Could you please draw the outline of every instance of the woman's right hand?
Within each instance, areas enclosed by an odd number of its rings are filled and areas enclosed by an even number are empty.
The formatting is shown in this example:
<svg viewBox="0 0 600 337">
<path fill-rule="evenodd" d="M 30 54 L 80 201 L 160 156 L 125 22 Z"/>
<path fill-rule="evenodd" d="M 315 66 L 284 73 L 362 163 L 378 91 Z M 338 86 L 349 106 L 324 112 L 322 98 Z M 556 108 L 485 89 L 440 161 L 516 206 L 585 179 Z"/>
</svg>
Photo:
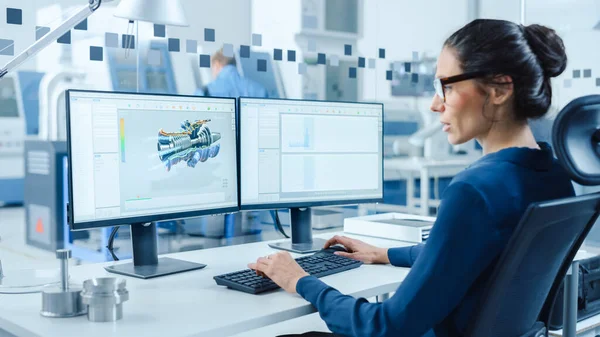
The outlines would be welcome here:
<svg viewBox="0 0 600 337">
<path fill-rule="evenodd" d="M 353 239 L 343 236 L 335 236 L 327 241 L 324 248 L 327 248 L 334 245 L 339 244 L 344 246 L 348 252 L 335 252 L 335 254 L 357 260 L 367 264 L 389 264 L 390 262 L 387 254 L 388 250 L 387 248 L 381 248 L 370 245 L 359 240 Z"/>
</svg>

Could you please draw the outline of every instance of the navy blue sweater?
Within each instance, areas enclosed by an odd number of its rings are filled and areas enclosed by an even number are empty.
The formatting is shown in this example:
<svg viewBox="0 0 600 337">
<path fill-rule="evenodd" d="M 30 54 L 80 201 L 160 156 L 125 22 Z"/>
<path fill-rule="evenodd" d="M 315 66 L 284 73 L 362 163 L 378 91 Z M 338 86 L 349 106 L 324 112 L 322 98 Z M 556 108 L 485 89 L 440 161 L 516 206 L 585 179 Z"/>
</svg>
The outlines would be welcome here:
<svg viewBox="0 0 600 337">
<path fill-rule="evenodd" d="M 551 148 L 545 143 L 540 143 L 541 150 L 522 148 L 510 148 L 486 155 L 456 176 L 444 192 L 436 221 L 425 245 L 389 249 L 388 256 L 391 264 L 412 269 L 391 298 L 382 303 L 370 303 L 366 300 L 344 295 L 313 276 L 302 277 L 295 290 L 317 309 L 332 332 L 349 336 L 387 336 L 420 337 L 434 328 L 436 337 L 452 337 L 464 335 L 469 319 L 498 258 L 523 214 L 531 203 L 574 196 L 573 186 L 566 173 L 553 157 Z"/>
</svg>

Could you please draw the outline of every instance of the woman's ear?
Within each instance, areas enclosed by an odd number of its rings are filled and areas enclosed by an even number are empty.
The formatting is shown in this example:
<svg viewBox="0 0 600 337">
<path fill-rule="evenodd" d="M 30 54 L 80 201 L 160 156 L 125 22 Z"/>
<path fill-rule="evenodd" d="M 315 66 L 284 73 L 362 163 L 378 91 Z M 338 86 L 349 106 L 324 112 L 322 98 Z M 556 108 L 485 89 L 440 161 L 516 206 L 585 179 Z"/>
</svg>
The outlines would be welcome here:
<svg viewBox="0 0 600 337">
<path fill-rule="evenodd" d="M 490 102 L 495 105 L 502 105 L 506 103 L 511 97 L 513 95 L 514 89 L 512 78 L 509 76 L 504 75 L 500 75 L 495 77 L 489 91 L 490 97 Z"/>
</svg>

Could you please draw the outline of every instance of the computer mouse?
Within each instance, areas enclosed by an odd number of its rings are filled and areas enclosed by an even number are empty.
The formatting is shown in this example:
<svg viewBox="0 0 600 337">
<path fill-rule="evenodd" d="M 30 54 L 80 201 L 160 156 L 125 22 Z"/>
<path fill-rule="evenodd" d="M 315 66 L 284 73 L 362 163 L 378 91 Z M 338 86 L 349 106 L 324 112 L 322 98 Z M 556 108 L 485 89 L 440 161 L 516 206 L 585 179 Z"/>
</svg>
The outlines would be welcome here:
<svg viewBox="0 0 600 337">
<path fill-rule="evenodd" d="M 332 253 L 339 252 L 348 252 L 348 251 L 344 246 L 340 245 L 334 245 L 322 250 L 324 251 Z"/>
</svg>

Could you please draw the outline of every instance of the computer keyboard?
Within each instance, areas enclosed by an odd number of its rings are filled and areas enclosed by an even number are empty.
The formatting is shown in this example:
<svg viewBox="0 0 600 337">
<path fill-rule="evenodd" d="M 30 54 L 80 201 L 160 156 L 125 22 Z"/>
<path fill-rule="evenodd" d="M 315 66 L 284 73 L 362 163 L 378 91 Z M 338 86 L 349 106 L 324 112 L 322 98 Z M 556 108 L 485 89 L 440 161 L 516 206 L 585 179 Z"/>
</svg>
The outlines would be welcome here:
<svg viewBox="0 0 600 337">
<path fill-rule="evenodd" d="M 301 257 L 295 259 L 302 268 L 309 274 L 318 278 L 357 268 L 362 264 L 362 262 L 333 254 L 333 250 L 323 250 L 310 256 Z M 279 286 L 268 278 L 257 275 L 255 271 L 250 269 L 239 271 L 214 277 L 217 284 L 222 286 L 226 286 L 230 288 L 252 294 L 257 294 L 272 290 L 279 289 Z"/>
</svg>

